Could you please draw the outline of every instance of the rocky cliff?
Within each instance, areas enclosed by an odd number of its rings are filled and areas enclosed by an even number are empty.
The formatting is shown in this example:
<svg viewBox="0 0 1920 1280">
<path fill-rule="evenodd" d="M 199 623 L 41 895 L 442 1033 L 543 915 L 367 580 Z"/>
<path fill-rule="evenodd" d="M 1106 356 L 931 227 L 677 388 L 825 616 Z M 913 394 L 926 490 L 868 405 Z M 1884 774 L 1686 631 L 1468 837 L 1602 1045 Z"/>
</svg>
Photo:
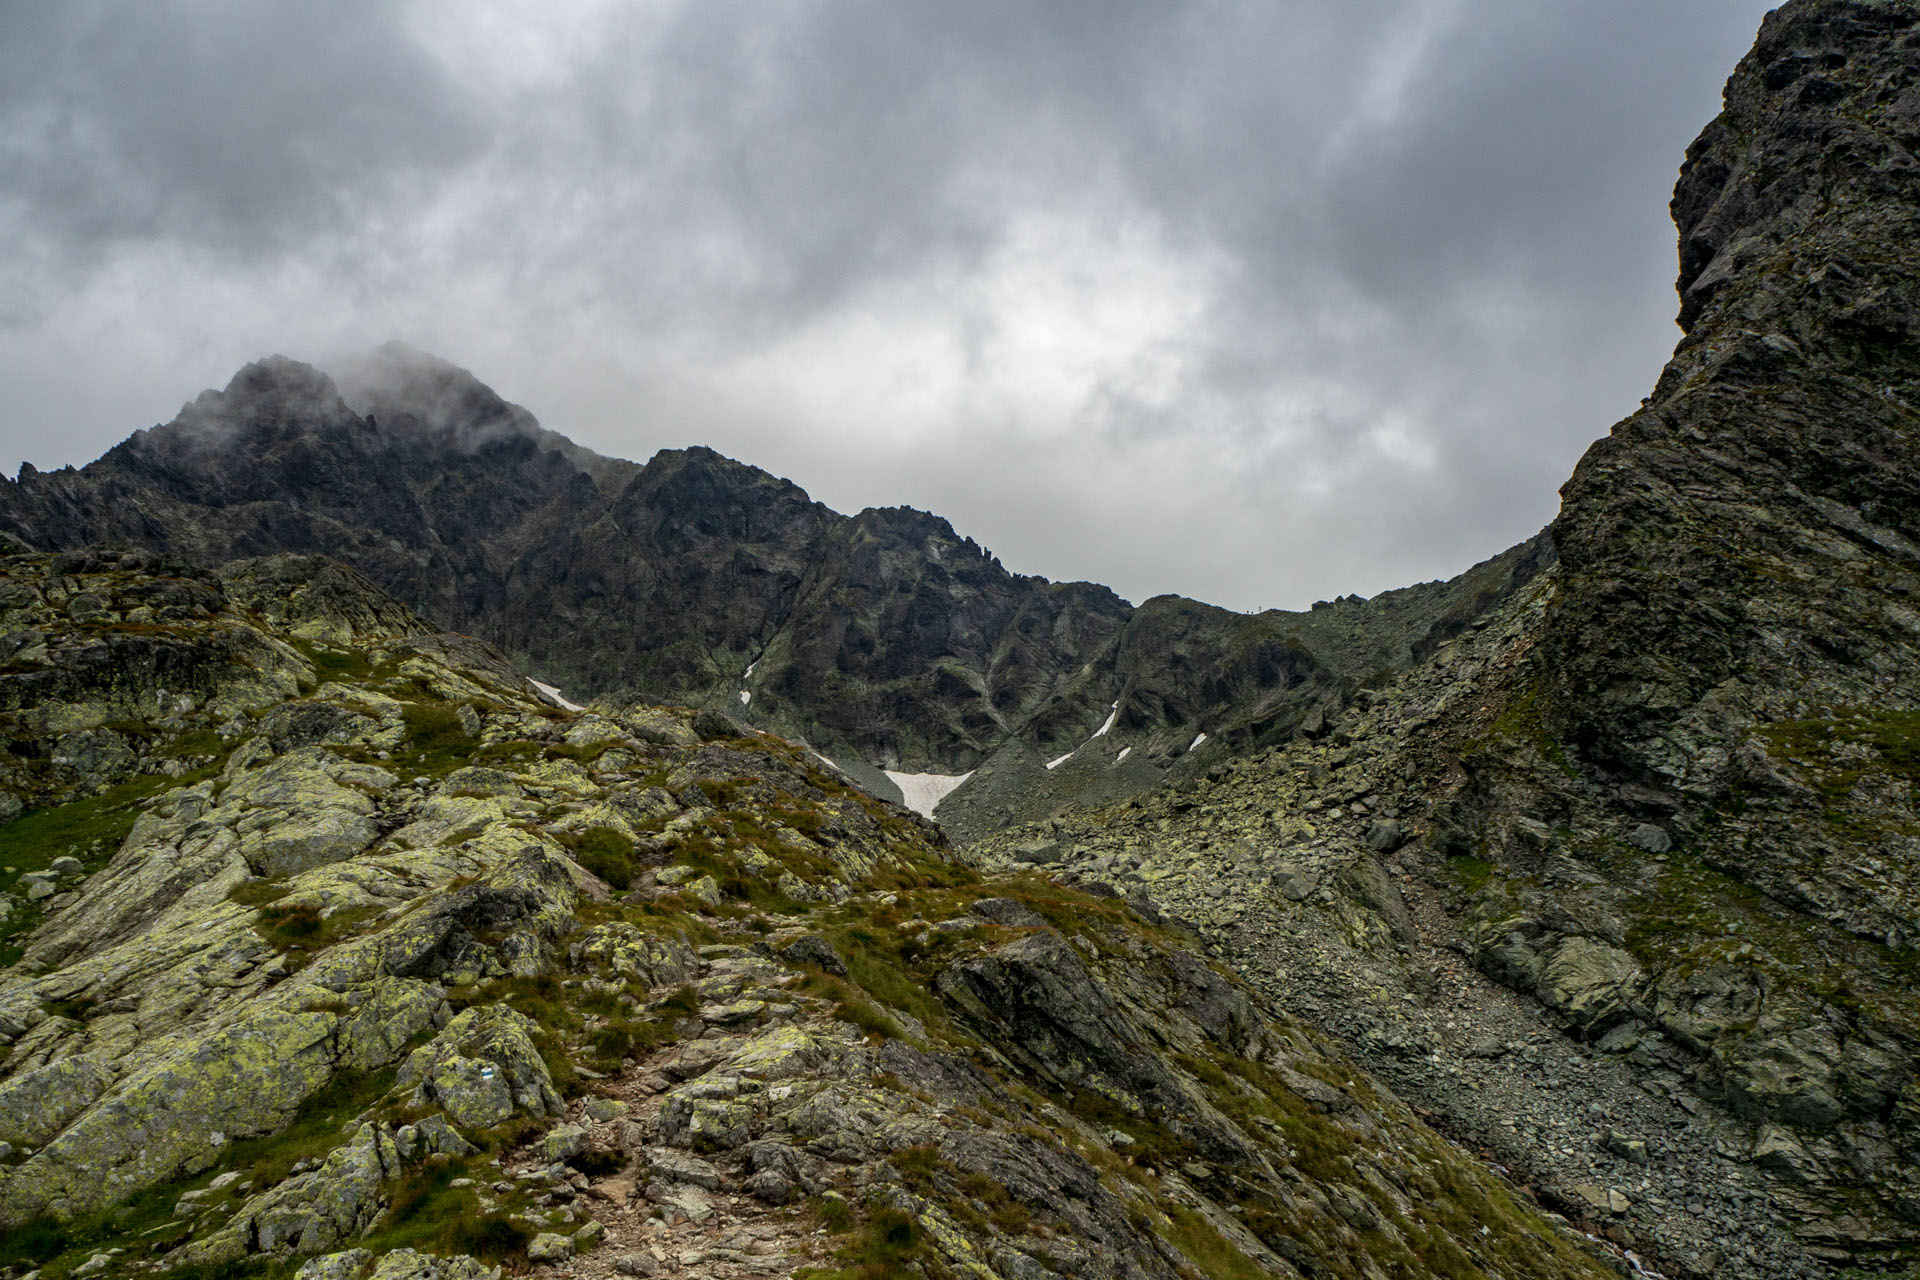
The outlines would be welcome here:
<svg viewBox="0 0 1920 1280">
<path fill-rule="evenodd" d="M 1920 1247 L 1920 1001 L 1914 989 L 1920 838 L 1913 791 L 1920 759 L 1920 514 L 1919 351 L 1920 7 L 1818 0 L 1782 6 L 1727 84 L 1724 111 L 1690 149 L 1675 195 L 1684 337 L 1650 398 L 1581 461 L 1550 531 L 1560 560 L 1409 673 L 1352 702 L 1329 736 L 1228 763 L 1182 791 L 1059 818 L 995 841 L 988 863 L 1043 861 L 1187 915 L 1286 1007 L 1340 1029 L 1370 1067 L 1535 1181 L 1564 1209 L 1590 1205 L 1614 1237 L 1643 1246 L 1669 1274 L 1810 1275 L 1853 1267 L 1911 1267 Z"/>
</svg>

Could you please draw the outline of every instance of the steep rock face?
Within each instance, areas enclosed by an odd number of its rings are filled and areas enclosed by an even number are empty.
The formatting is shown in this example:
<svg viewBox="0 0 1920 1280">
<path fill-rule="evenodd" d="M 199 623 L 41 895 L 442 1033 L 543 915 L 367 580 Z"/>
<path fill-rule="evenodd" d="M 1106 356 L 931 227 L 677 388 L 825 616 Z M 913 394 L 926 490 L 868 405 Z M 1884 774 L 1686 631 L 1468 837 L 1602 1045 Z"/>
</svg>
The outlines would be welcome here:
<svg viewBox="0 0 1920 1280">
<path fill-rule="evenodd" d="M 1555 562 L 1552 540 L 1544 534 L 1472 568 L 1453 580 L 1319 603 L 1311 611 L 1240 614 L 1172 596 L 1154 598 L 1132 611 L 1099 658 L 1071 672 L 1027 723 L 982 760 L 967 783 L 940 804 L 941 825 L 965 842 L 1063 808 L 1125 799 L 1166 783 L 1183 784 L 1235 757 L 1299 737 L 1314 739 L 1330 732 L 1345 706 L 1484 622 L 1496 608 Z"/>
<path fill-rule="evenodd" d="M 1920 622 L 1911 596 L 1920 578 L 1920 162 L 1920 9 L 1901 3 L 1788 5 L 1771 17 L 1727 86 L 1725 110 L 1690 148 L 1672 206 L 1681 241 L 1682 341 L 1649 402 L 1591 450 L 1567 485 L 1553 532 L 1562 557 L 1562 587 L 1541 642 L 1551 673 L 1549 715 L 1584 756 L 1657 786 L 1708 799 L 1740 779 L 1738 735 L 1753 726 L 1866 703 L 1894 710 L 1920 697 Z"/>
<path fill-rule="evenodd" d="M 1724 111 L 1690 148 L 1671 207 L 1680 237 L 1681 342 L 1648 402 L 1591 450 L 1567 485 L 1552 532 L 1562 554 L 1523 661 L 1486 696 L 1500 715 L 1456 730 L 1465 758 L 1432 832 L 1440 849 L 1492 860 L 1467 931 L 1480 964 L 1559 1009 L 1604 1012 L 1579 1030 L 1662 1068 L 1679 1067 L 1756 1132 L 1743 1144 L 1796 1208 L 1794 1231 L 1817 1250 L 1891 1258 L 1912 1247 L 1920 1153 L 1914 1062 L 1920 1057 L 1920 1011 L 1911 986 L 1920 934 L 1920 611 L 1920 239 L 1920 5 L 1811 0 L 1776 10 L 1727 84 Z"/>
</svg>

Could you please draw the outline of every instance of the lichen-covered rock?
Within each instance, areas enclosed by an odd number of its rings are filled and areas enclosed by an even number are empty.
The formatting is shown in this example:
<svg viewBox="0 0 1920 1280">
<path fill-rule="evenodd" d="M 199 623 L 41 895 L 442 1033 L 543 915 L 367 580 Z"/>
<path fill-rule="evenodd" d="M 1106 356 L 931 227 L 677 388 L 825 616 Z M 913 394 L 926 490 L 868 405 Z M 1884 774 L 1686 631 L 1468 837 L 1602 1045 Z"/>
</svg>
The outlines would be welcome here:
<svg viewBox="0 0 1920 1280">
<path fill-rule="evenodd" d="M 337 1032 L 339 1040 L 338 1062 L 341 1066 L 366 1071 L 394 1062 L 421 1031 L 447 1020 L 448 1014 L 444 991 L 436 985 L 415 980 L 382 977 L 342 994 L 348 1010 L 340 1016 Z"/>
<path fill-rule="evenodd" d="M 304 747 L 236 776 L 222 799 L 223 808 L 238 808 L 232 827 L 240 842 L 240 852 L 256 874 L 272 877 L 286 876 L 351 857 L 366 849 L 378 836 L 372 796 L 395 785 L 394 775 L 376 767 L 353 764 L 319 747 Z"/>
<path fill-rule="evenodd" d="M 809 1031 L 796 1027 L 780 1027 L 752 1038 L 728 1057 L 720 1071 L 725 1075 L 736 1075 L 753 1080 L 776 1081 L 817 1073 L 844 1051 L 843 1047 Z"/>
<path fill-rule="evenodd" d="M 533 1041 L 537 1024 L 506 1005 L 470 1008 L 457 1015 L 429 1044 L 413 1052 L 401 1069 L 396 1084 L 414 1087 L 417 1102 L 438 1104 L 452 1121 L 463 1128 L 485 1128 L 502 1123 L 518 1111 L 537 1117 L 560 1114 L 563 1106 L 546 1065 Z"/>
<path fill-rule="evenodd" d="M 373 1264 L 374 1254 L 363 1248 L 355 1248 L 340 1252 L 322 1255 L 305 1260 L 295 1274 L 295 1280 L 359 1280 Z"/>
<path fill-rule="evenodd" d="M 410 1159 L 420 1155 L 437 1154 L 460 1157 L 475 1154 L 479 1149 L 464 1139 L 441 1115 L 431 1115 L 403 1128 L 396 1134 L 396 1144 L 400 1146 L 403 1159 Z"/>
<path fill-rule="evenodd" d="M 691 899 L 695 901 L 711 907 L 718 907 L 725 899 L 717 879 L 710 874 L 702 874 L 686 882 L 681 888 L 681 892 Z"/>
<path fill-rule="evenodd" d="M 367 1280 L 500 1280 L 502 1270 L 499 1266 L 490 1267 L 468 1255 L 439 1256 L 422 1253 L 409 1248 L 392 1250 L 381 1257 Z"/>
<path fill-rule="evenodd" d="M 664 938 L 621 921 L 590 927 L 568 946 L 569 960 L 576 969 L 642 981 L 647 987 L 666 987 L 684 983 L 697 975 L 700 961 L 691 947 L 678 939 Z"/>
<path fill-rule="evenodd" d="M 751 1140 L 757 1113 L 751 1099 L 760 1092 L 760 1085 L 737 1076 L 714 1073 L 678 1086 L 664 1096 L 657 1121 L 658 1132 L 665 1143 L 711 1152 L 739 1147 Z"/>
<path fill-rule="evenodd" d="M 68 1216 L 110 1204 L 121 1195 L 175 1175 L 209 1167 L 228 1139 L 277 1130 L 333 1071 L 335 1016 L 322 1012 L 295 1013 L 274 1010 L 259 1013 L 236 1026 L 207 1034 L 116 1086 L 57 1137 L 0 1181 L 0 1226 L 16 1225 L 42 1211 Z"/>
<path fill-rule="evenodd" d="M 1815 1130 L 1829 1128 L 1846 1113 L 1838 1097 L 1841 1053 L 1840 1042 L 1829 1026 L 1814 1024 L 1787 1029 L 1771 1029 L 1741 1043 L 1728 1054 L 1728 1083 L 1735 1105 L 1749 1116 L 1775 1118 L 1794 1126 Z"/>
<path fill-rule="evenodd" d="M 1646 978 L 1638 962 L 1626 952 L 1588 938 L 1575 936 L 1566 939 L 1543 964 L 1539 979 L 1539 991 L 1542 1001 L 1574 1022 L 1584 1033 L 1598 1033 L 1625 1016 L 1637 998 Z"/>
<path fill-rule="evenodd" d="M 519 785 L 503 770 L 479 766 L 464 766 L 450 772 L 437 789 L 440 795 L 452 797 L 516 799 L 523 794 Z"/>
<path fill-rule="evenodd" d="M 557 1263 L 569 1260 L 575 1251 L 570 1237 L 550 1232 L 541 1232 L 527 1246 L 527 1258 L 534 1263 Z"/>
<path fill-rule="evenodd" d="M 562 1162 L 570 1160 L 585 1149 L 588 1141 L 588 1131 L 580 1125 L 566 1123 L 549 1130 L 540 1140 L 539 1151 L 550 1162 Z"/>
<path fill-rule="evenodd" d="M 92 1057 L 83 1055 L 60 1059 L 0 1082 L 0 1139 L 28 1148 L 43 1146 L 106 1091 L 113 1079 L 112 1068 Z"/>
<path fill-rule="evenodd" d="M 1143 1109 L 1187 1123 L 1209 1158 L 1244 1159 L 1246 1147 L 1231 1125 L 1198 1097 L 1194 1090 L 1168 1067 L 1141 1026 L 1124 1011 L 1060 934 L 1045 929 L 944 970 L 937 980 L 938 991 L 976 1025 L 989 1030 L 1029 1067 L 1071 1088 L 1091 1088 L 1135 1109 Z"/>
<path fill-rule="evenodd" d="M 374 1124 L 362 1124 L 347 1143 L 327 1155 L 318 1168 L 293 1177 L 247 1201 L 220 1231 L 179 1251 L 175 1265 L 232 1261 L 252 1252 L 289 1252 L 300 1254 L 331 1250 L 361 1235 L 373 1223 L 381 1207 L 381 1183 L 401 1173 L 402 1161 L 391 1135 Z"/>
<path fill-rule="evenodd" d="M 808 933 L 789 941 L 777 943 L 774 952 L 791 964 L 814 966 L 829 974 L 841 977 L 848 976 L 845 963 L 831 943 L 818 933 Z"/>
</svg>

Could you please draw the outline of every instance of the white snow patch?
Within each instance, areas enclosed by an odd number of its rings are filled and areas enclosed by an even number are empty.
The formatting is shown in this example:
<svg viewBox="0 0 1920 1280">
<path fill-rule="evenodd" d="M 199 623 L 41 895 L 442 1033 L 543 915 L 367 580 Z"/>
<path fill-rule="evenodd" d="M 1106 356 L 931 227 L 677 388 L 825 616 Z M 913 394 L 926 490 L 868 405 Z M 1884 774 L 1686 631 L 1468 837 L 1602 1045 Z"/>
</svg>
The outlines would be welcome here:
<svg viewBox="0 0 1920 1280">
<path fill-rule="evenodd" d="M 1207 740 L 1208 734 L 1204 732 L 1199 732 L 1190 744 L 1188 750 L 1189 753 L 1196 749 Z"/>
<path fill-rule="evenodd" d="M 815 758 L 836 771 L 845 775 L 845 770 L 841 768 L 838 764 L 816 751 L 811 751 Z"/>
<path fill-rule="evenodd" d="M 750 663 L 743 674 L 743 679 L 751 677 L 757 664 L 757 659 Z"/>
<path fill-rule="evenodd" d="M 740 703 L 744 706 L 750 704 L 752 698 L 752 694 L 749 690 L 741 689 L 738 695 Z"/>
<path fill-rule="evenodd" d="M 584 707 L 565 698 L 557 687 L 537 680 L 529 679 L 529 683 L 542 695 L 562 708 L 573 711 L 583 711 Z"/>
<path fill-rule="evenodd" d="M 945 775 L 933 773 L 910 773 L 882 770 L 901 789 L 905 806 L 932 820 L 939 803 L 949 794 L 972 776 L 972 771 L 958 775 Z"/>
<path fill-rule="evenodd" d="M 1117 765 L 1125 761 L 1130 754 L 1133 748 L 1130 745 L 1121 751 L 1114 762 Z"/>
<path fill-rule="evenodd" d="M 1107 734 L 1117 721 L 1119 703 L 1117 700 L 1111 707 L 1110 714 L 1105 721 L 1081 746 L 1084 747 L 1099 737 Z M 1048 762 L 1045 767 L 1049 770 L 1053 770 L 1073 756 L 1081 748 L 1076 748 L 1064 755 Z"/>
</svg>

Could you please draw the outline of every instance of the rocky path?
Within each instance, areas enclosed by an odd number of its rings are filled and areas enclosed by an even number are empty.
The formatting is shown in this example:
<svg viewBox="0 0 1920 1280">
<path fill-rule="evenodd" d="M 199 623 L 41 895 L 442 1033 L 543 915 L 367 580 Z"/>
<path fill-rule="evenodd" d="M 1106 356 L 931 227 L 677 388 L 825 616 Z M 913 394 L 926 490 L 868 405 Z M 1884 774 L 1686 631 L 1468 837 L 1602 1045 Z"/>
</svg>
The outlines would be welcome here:
<svg viewBox="0 0 1920 1280">
<path fill-rule="evenodd" d="M 590 1223 L 582 1251 L 542 1262 L 537 1274 L 603 1280 L 614 1276 L 711 1278 L 715 1280 L 756 1280 L 789 1276 L 800 1266 L 819 1265 L 828 1252 L 827 1233 L 800 1209 L 738 1193 L 739 1181 L 700 1156 L 656 1144 L 662 1095 L 675 1084 L 696 1077 L 726 1057 L 743 1042 L 711 1026 L 699 1038 L 674 1044 L 597 1083 L 593 1094 L 570 1105 L 564 1122 L 518 1153 L 505 1170 L 508 1178 L 548 1182 L 547 1198 L 567 1225 Z M 763 961 L 728 955 L 701 961 L 701 987 L 737 991 L 766 976 Z M 619 1153 L 620 1172 L 593 1177 L 552 1160 L 568 1147 Z M 756 995 L 777 995 L 763 987 Z"/>
</svg>

